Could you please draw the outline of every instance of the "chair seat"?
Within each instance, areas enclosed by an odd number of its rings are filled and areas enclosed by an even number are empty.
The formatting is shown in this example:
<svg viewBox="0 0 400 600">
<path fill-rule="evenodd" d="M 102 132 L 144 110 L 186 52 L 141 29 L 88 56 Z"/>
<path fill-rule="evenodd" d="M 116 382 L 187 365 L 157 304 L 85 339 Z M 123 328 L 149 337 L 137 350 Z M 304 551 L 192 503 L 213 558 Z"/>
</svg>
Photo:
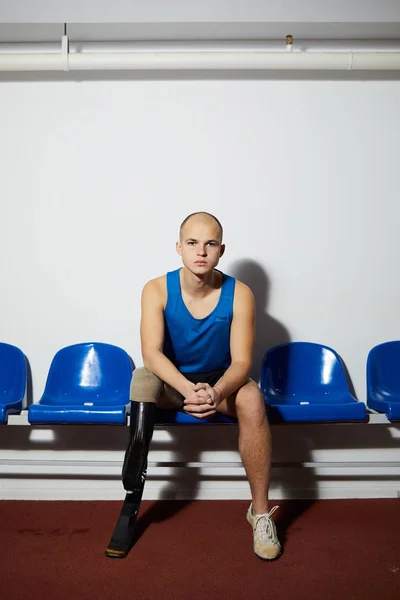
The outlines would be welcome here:
<svg viewBox="0 0 400 600">
<path fill-rule="evenodd" d="M 267 396 L 269 404 L 291 406 L 306 406 L 323 405 L 328 407 L 332 406 L 352 404 L 356 403 L 357 401 L 350 393 L 320 394 L 315 396 L 305 393 L 296 393 L 289 396 L 281 394 L 270 394 Z"/>
<path fill-rule="evenodd" d="M 389 421 L 400 421 L 400 403 L 396 402 L 391 402 L 388 406 L 386 411 L 386 415 Z"/>
<path fill-rule="evenodd" d="M 388 420 L 391 421 L 400 421 L 400 398 L 398 394 L 395 395 L 389 396 L 388 395 L 388 399 L 383 400 L 379 397 L 370 395 L 368 398 L 368 406 L 372 409 L 376 411 L 381 413 L 385 413 Z"/>
<path fill-rule="evenodd" d="M 351 403 L 333 404 L 320 404 L 316 403 L 310 404 L 268 404 L 267 407 L 269 417 L 273 421 L 298 422 L 338 422 L 342 421 L 346 422 L 351 421 L 365 422 L 367 419 L 366 405 L 361 402 L 355 401 Z"/>
<path fill-rule="evenodd" d="M 156 424 L 197 424 L 195 425 L 204 424 L 228 424 L 237 423 L 236 419 L 232 417 L 228 417 L 224 415 L 217 413 L 213 417 L 205 419 L 198 419 L 183 412 L 165 409 L 157 409 L 156 416 Z"/>
<path fill-rule="evenodd" d="M 366 405 L 356 400 L 350 392 L 343 363 L 336 351 L 327 346 L 310 342 L 291 342 L 273 347 L 266 352 L 263 362 L 260 383 L 268 413 L 271 421 L 300 422 L 328 422 L 367 421 Z"/>
<path fill-rule="evenodd" d="M 121 406 L 130 405 L 126 393 L 122 394 L 114 393 L 111 395 L 104 394 L 99 394 L 94 391 L 89 393 L 86 389 L 85 392 L 78 393 L 58 394 L 50 395 L 45 393 L 40 399 L 38 405 L 52 407 L 75 406 L 79 408 L 83 407 L 91 409 L 93 407 L 100 408 L 103 406 L 107 407 L 114 406 Z"/>
<path fill-rule="evenodd" d="M 28 410 L 28 419 L 31 424 L 58 423 L 108 424 L 125 424 L 128 405 L 94 405 L 92 406 L 72 404 L 74 405 L 55 405 L 41 404 L 40 402 L 31 405 Z"/>
<path fill-rule="evenodd" d="M 394 340 L 377 345 L 370 350 L 367 361 L 367 405 L 372 409 L 378 412 L 385 413 L 389 421 L 400 421 L 400 340 Z"/>
<path fill-rule="evenodd" d="M 7 423 L 8 415 L 13 414 L 19 414 L 24 407 L 26 401 L 25 396 L 27 380 L 27 374 L 25 354 L 17 347 L 8 343 L 0 342 L 0 423 Z"/>
<path fill-rule="evenodd" d="M 7 402 L 0 404 L 0 423 L 7 423 L 8 416 L 11 414 L 19 414 L 23 408 L 23 400 L 18 400 L 20 401 Z"/>
<path fill-rule="evenodd" d="M 129 387 L 134 366 L 124 349 L 109 344 L 94 342 L 87 342 L 66 347 L 57 352 L 51 363 L 44 392 L 38 403 L 32 404 L 28 410 L 28 421 L 33 424 L 42 423 L 126 424 L 127 410 L 129 406 Z"/>
</svg>

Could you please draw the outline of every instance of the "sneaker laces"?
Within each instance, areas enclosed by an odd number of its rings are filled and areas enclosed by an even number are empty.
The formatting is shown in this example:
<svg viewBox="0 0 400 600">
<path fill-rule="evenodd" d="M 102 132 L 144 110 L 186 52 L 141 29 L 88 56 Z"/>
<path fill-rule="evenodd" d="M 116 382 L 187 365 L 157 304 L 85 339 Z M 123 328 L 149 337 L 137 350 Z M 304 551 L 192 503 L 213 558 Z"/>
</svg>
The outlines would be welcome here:
<svg viewBox="0 0 400 600">
<path fill-rule="evenodd" d="M 258 539 L 262 541 L 272 540 L 274 538 L 274 534 L 271 517 L 274 512 L 280 507 L 278 506 L 274 506 L 269 513 L 264 514 L 255 516 L 256 521 L 255 525 L 255 529 Z"/>
</svg>

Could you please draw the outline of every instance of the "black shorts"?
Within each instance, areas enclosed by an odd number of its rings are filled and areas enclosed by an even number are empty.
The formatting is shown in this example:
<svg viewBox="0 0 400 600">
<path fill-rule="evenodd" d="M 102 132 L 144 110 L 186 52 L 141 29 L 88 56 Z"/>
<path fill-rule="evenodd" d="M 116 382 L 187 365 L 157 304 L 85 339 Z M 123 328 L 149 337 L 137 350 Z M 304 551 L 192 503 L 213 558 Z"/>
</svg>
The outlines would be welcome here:
<svg viewBox="0 0 400 600">
<path fill-rule="evenodd" d="M 208 383 L 212 387 L 217 383 L 222 376 L 223 376 L 227 369 L 220 369 L 220 370 L 203 373 L 182 373 L 188 380 L 195 384 L 200 383 Z"/>
</svg>

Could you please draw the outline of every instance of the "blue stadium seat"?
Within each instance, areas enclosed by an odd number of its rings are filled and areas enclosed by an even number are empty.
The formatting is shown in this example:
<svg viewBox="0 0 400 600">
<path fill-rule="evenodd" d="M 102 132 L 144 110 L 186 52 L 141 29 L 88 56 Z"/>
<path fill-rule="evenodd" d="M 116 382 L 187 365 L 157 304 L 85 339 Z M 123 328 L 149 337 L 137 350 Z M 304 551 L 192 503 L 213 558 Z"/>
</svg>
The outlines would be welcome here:
<svg viewBox="0 0 400 600">
<path fill-rule="evenodd" d="M 266 352 L 263 361 L 260 381 L 260 385 L 271 421 L 298 422 L 323 422 L 366 421 L 367 417 L 365 404 L 356 400 L 351 394 L 347 382 L 345 371 L 339 356 L 333 349 L 320 344 L 305 342 L 292 342 L 273 347 Z"/>
<path fill-rule="evenodd" d="M 237 423 L 237 419 L 217 413 L 213 417 L 205 419 L 198 419 L 186 413 L 178 411 L 165 409 L 157 409 L 156 414 L 156 424 L 218 424 Z"/>
<path fill-rule="evenodd" d="M 8 414 L 18 414 L 22 411 L 25 394 L 27 377 L 26 359 L 22 351 L 15 346 L 5 343 L 0 343 L 0 423 L 7 423 Z"/>
<path fill-rule="evenodd" d="M 128 354 L 119 347 L 103 343 L 82 343 L 63 348 L 56 353 L 51 364 L 47 379 L 44 393 L 39 402 L 31 405 L 28 410 L 28 419 L 31 424 L 42 423 L 76 423 L 99 424 L 125 424 L 127 409 L 129 405 L 129 391 L 131 378 L 134 367 Z"/>
<path fill-rule="evenodd" d="M 367 403 L 368 407 L 379 412 L 385 413 L 389 421 L 400 421 L 400 341 L 390 341 L 378 345 L 371 349 L 367 359 Z"/>
</svg>

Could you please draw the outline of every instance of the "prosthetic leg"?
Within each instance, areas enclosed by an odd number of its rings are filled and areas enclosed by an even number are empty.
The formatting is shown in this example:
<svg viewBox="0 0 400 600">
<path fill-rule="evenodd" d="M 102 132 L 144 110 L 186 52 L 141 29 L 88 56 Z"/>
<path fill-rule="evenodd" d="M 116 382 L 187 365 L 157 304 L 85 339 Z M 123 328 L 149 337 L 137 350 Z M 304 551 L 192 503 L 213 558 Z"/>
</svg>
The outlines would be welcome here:
<svg viewBox="0 0 400 600">
<path fill-rule="evenodd" d="M 147 471 L 147 458 L 149 447 L 153 434 L 156 406 L 155 402 L 140 402 L 132 401 L 130 423 L 131 439 L 125 455 L 122 473 L 123 486 L 127 492 L 123 506 L 110 541 L 105 551 L 106 557 L 119 558 L 125 558 L 133 544 L 133 536 L 144 487 Z"/>
</svg>

